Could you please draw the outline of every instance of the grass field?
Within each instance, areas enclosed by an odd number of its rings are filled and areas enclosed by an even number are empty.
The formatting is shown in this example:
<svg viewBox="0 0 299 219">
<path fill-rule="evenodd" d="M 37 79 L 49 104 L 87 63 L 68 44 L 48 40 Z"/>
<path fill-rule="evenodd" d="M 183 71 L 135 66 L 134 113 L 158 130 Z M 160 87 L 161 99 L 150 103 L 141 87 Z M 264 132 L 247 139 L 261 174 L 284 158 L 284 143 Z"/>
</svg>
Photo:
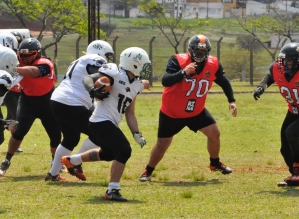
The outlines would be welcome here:
<svg viewBox="0 0 299 219">
<path fill-rule="evenodd" d="M 221 131 L 221 160 L 233 169 L 233 173 L 227 176 L 209 170 L 209 159 L 206 147 L 206 138 L 200 133 L 194 133 L 186 129 L 176 136 L 164 158 L 156 168 L 151 182 L 142 183 L 137 180 L 147 163 L 151 149 L 155 142 L 156 138 L 159 106 L 161 99 L 160 95 L 140 95 L 137 100 L 136 113 L 138 118 L 140 129 L 147 141 L 147 145 L 141 149 L 133 139 L 124 121 L 120 125 L 130 140 L 133 152 L 121 181 L 122 194 L 130 200 L 126 203 L 119 203 L 106 201 L 102 198 L 109 181 L 109 174 L 110 162 L 85 163 L 83 167 L 87 178 L 87 182 L 82 182 L 66 173 L 62 174 L 67 178 L 67 182 L 45 182 L 44 177 L 50 168 L 50 155 L 47 137 L 38 119 L 22 143 L 23 152 L 13 157 L 11 166 L 4 177 L 0 178 L 1 191 L 0 208 L 0 218 L 142 218 L 298 218 L 298 202 L 299 190 L 295 187 L 278 188 L 275 184 L 289 175 L 279 151 L 280 145 L 280 126 L 287 111 L 285 101 L 277 94 L 264 94 L 259 101 L 255 101 L 249 93 L 236 94 L 239 115 L 234 119 L 228 110 L 228 104 L 224 95 L 208 95 L 207 107 L 217 121 Z M 9 135 L 6 131 L 6 139 L 1 148 L 1 159 L 4 159 Z M 83 134 L 80 144 L 86 138 Z M 5 114 L 6 107 L 1 107 Z"/>
</svg>

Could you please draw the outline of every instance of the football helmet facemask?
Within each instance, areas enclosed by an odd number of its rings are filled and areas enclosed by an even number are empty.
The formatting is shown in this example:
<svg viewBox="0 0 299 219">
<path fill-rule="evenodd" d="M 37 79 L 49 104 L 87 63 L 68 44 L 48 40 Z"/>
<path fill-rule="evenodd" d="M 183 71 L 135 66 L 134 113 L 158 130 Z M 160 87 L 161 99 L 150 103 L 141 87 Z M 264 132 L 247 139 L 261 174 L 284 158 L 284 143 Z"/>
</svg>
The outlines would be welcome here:
<svg viewBox="0 0 299 219">
<path fill-rule="evenodd" d="M 10 48 L 14 51 L 17 52 L 18 46 L 18 42 L 16 38 L 12 33 L 6 32 L 1 32 L 0 35 L 0 45 L 1 43 L 4 47 L 8 47 Z"/>
<path fill-rule="evenodd" d="M 188 50 L 193 60 L 198 63 L 205 61 L 209 55 L 209 53 L 211 50 L 211 45 L 209 40 L 206 36 L 202 35 L 194 35 L 189 41 L 188 46 Z"/>
<path fill-rule="evenodd" d="M 89 54 L 97 54 L 102 57 L 105 58 L 107 62 L 112 62 L 113 58 L 114 52 L 110 44 L 105 41 L 101 40 L 96 40 L 92 42 L 87 46 L 86 53 Z"/>
<path fill-rule="evenodd" d="M 19 46 L 18 52 L 18 56 L 21 63 L 21 64 L 30 65 L 37 59 L 41 57 L 41 44 L 37 39 L 33 38 L 27 38 L 23 40 Z"/>
<path fill-rule="evenodd" d="M 278 61 L 281 66 L 283 66 L 284 70 L 285 70 L 284 73 L 287 74 L 293 74 L 299 67 L 299 43 L 292 42 L 287 44 L 282 47 L 278 56 Z M 289 63 L 293 62 L 292 63 L 292 64 Z"/>
<path fill-rule="evenodd" d="M 7 47 L 1 46 L 0 49 L 0 70 L 2 70 L 6 71 L 12 75 L 13 76 L 16 74 L 15 69 L 19 64 L 18 59 L 16 54 L 12 49 Z"/>
<path fill-rule="evenodd" d="M 119 67 L 120 67 L 125 70 L 132 72 L 135 76 L 146 80 L 150 78 L 151 74 L 151 62 L 146 51 L 138 47 L 132 47 L 125 49 L 120 55 L 120 62 Z"/>
</svg>

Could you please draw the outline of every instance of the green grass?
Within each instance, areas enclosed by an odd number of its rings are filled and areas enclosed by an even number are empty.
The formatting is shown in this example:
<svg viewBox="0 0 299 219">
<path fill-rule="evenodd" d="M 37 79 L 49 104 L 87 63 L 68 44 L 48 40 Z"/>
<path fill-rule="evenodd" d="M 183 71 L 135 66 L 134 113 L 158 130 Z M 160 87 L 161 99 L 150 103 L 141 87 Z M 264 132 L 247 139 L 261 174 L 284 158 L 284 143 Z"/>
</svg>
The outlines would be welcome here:
<svg viewBox="0 0 299 219">
<path fill-rule="evenodd" d="M 259 101 L 255 101 L 250 93 L 236 94 L 239 115 L 235 119 L 229 114 L 227 101 L 225 95 L 209 95 L 207 101 L 207 107 L 217 121 L 221 131 L 221 160 L 233 169 L 233 173 L 227 176 L 209 170 L 209 158 L 206 148 L 206 137 L 200 133 L 194 133 L 185 128 L 175 137 L 171 146 L 154 172 L 151 182 L 141 183 L 138 179 L 148 160 L 151 149 L 156 140 L 158 121 L 158 113 L 161 99 L 160 95 L 140 95 L 137 101 L 136 112 L 140 129 L 147 141 L 147 145 L 141 149 L 135 142 L 126 125 L 125 120 L 121 122 L 120 127 L 125 133 L 131 143 L 133 151 L 121 181 L 121 193 L 130 201 L 126 203 L 118 203 L 105 201 L 102 197 L 107 188 L 111 162 L 84 163 L 84 171 L 87 177 L 87 181 L 83 182 L 66 173 L 61 174 L 67 178 L 67 182 L 45 182 L 44 177 L 50 168 L 50 155 L 48 138 L 38 119 L 25 138 L 22 145 L 24 152 L 13 157 L 11 166 L 4 177 L 0 178 L 1 191 L 0 208 L 0 218 L 136 218 L 257 218 L 297 218 L 299 213 L 298 204 L 299 189 L 295 187 L 280 188 L 275 185 L 289 175 L 280 152 L 280 126 L 287 111 L 286 104 L 279 94 L 264 94 Z M 1 158 L 4 159 L 9 136 L 9 132 L 5 132 L 6 139 L 1 148 Z M 86 136 L 82 135 L 80 146 Z M 1 107 L 5 114 L 6 107 Z"/>
</svg>

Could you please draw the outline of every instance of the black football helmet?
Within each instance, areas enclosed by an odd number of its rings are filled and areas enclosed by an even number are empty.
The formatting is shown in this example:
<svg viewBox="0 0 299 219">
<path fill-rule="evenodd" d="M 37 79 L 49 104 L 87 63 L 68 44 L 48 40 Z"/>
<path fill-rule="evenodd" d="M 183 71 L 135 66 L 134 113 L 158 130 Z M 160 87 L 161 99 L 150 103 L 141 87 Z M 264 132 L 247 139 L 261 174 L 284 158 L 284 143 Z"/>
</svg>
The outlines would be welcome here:
<svg viewBox="0 0 299 219">
<path fill-rule="evenodd" d="M 15 36 L 18 42 L 18 45 L 20 45 L 20 44 L 23 40 L 23 38 L 21 34 L 19 33 L 21 32 L 15 31 L 10 32 Z"/>
<path fill-rule="evenodd" d="M 188 50 L 193 60 L 197 62 L 197 63 L 205 61 L 209 55 L 209 53 L 211 50 L 211 45 L 209 40 L 206 36 L 199 34 L 201 35 L 196 35 L 192 37 L 189 41 L 188 46 Z"/>
<path fill-rule="evenodd" d="M 33 38 L 27 38 L 23 40 L 19 46 L 18 52 L 18 56 L 21 64 L 30 65 L 37 59 L 41 57 L 41 44 L 37 39 Z"/>
<path fill-rule="evenodd" d="M 299 68 L 299 43 L 292 42 L 287 44 L 282 47 L 278 56 L 278 61 L 281 66 L 283 66 L 284 70 L 285 70 L 285 74 L 292 74 L 296 70 Z M 286 64 L 285 60 L 293 60 L 293 63 L 291 68 L 289 68 Z"/>
</svg>

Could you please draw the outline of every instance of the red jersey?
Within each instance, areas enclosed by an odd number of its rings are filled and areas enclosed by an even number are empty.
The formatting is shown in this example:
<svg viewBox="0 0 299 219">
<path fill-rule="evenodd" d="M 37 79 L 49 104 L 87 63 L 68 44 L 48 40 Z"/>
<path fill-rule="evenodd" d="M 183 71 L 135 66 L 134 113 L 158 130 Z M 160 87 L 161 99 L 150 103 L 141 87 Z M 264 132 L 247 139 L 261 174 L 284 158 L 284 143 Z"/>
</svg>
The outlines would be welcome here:
<svg viewBox="0 0 299 219">
<path fill-rule="evenodd" d="M 54 68 L 52 61 L 44 57 L 38 58 L 40 59 L 35 60 L 32 66 L 36 66 L 38 65 L 45 64 L 49 66 L 51 72 L 46 76 L 33 78 L 31 77 L 24 77 L 20 82 L 20 84 L 24 93 L 28 96 L 42 96 L 46 94 L 53 89 L 56 79 Z"/>
<path fill-rule="evenodd" d="M 286 101 L 288 106 L 288 110 L 292 113 L 298 115 L 299 105 L 299 73 L 297 72 L 289 82 L 285 78 L 284 74 L 279 71 L 279 64 L 276 62 L 273 66 L 272 70 L 273 76 L 274 81 L 275 81 L 279 88 L 280 93 L 282 96 Z"/>
<path fill-rule="evenodd" d="M 213 82 L 216 78 L 215 75 L 218 69 L 219 63 L 217 57 L 209 56 L 203 69 L 200 74 L 196 74 L 191 77 L 185 77 L 179 82 L 169 87 L 165 87 L 162 94 L 162 103 L 160 109 L 163 113 L 172 118 L 188 118 L 196 116 L 200 114 L 203 110 L 205 106 L 206 98 L 208 92 L 212 86 Z M 191 58 L 188 52 L 183 54 L 176 54 L 177 59 L 181 69 L 183 69 L 192 62 Z"/>
</svg>

